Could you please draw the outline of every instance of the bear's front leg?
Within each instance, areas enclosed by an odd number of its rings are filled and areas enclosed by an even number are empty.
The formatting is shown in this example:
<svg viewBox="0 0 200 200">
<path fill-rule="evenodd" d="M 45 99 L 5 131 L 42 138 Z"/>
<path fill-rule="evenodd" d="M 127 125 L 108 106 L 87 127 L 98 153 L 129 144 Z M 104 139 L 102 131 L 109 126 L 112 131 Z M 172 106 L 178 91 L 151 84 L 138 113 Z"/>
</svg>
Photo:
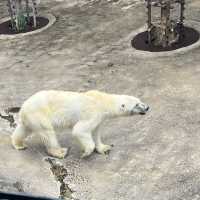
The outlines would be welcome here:
<svg viewBox="0 0 200 200">
<path fill-rule="evenodd" d="M 76 134 L 75 136 L 78 141 L 80 144 L 83 150 L 83 155 L 82 153 L 81 158 L 84 158 L 90 156 L 93 152 L 95 148 L 95 144 L 92 138 L 91 133 L 78 133 L 80 134 Z"/>
<path fill-rule="evenodd" d="M 95 126 L 90 125 L 90 121 L 85 122 L 81 121 L 83 122 L 79 122 L 74 126 L 73 131 L 73 135 L 77 140 L 81 146 L 83 150 L 83 155 L 82 153 L 81 158 L 84 158 L 90 156 L 93 152 L 95 148 L 95 144 L 92 137 L 92 128 Z"/>
<path fill-rule="evenodd" d="M 97 130 L 97 134 L 96 132 L 94 139 L 95 139 L 95 147 L 97 152 L 101 154 L 108 154 L 113 146 L 114 145 L 109 145 L 103 144 L 101 140 L 101 136 L 99 132 Z"/>
<path fill-rule="evenodd" d="M 111 145 L 100 144 L 102 145 L 96 146 L 96 151 L 101 154 L 109 154 L 110 151 L 112 147 Z"/>
</svg>

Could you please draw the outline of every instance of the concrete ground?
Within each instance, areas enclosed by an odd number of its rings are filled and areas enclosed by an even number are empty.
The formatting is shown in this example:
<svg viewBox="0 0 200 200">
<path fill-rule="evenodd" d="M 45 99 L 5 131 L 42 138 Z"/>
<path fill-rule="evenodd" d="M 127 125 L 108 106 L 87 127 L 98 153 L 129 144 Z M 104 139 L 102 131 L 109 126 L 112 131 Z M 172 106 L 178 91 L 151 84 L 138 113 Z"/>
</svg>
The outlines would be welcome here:
<svg viewBox="0 0 200 200">
<path fill-rule="evenodd" d="M 200 124 L 200 49 L 198 48 L 182 55 L 175 55 L 170 57 L 150 58 L 136 57 L 132 52 L 127 39 L 133 31 L 143 26 L 146 20 L 145 7 L 142 1 L 134 0 L 130 1 L 120 0 L 90 0 L 41 0 L 39 12 L 49 12 L 57 16 L 57 22 L 49 29 L 39 34 L 18 39 L 0 40 L 0 106 L 2 110 L 11 106 L 21 106 L 24 100 L 37 91 L 45 89 L 53 89 L 79 91 L 85 91 L 91 89 L 97 89 L 108 92 L 138 96 L 150 105 L 151 110 L 147 115 L 116 119 L 105 122 L 100 129 L 104 137 L 105 143 L 114 144 L 114 147 L 109 155 L 103 156 L 95 153 L 89 158 L 85 160 L 79 159 L 80 152 L 72 137 L 68 134 L 60 134 L 59 139 L 63 146 L 71 147 L 69 156 L 63 160 L 45 160 L 46 155 L 45 150 L 37 138 L 31 138 L 27 141 L 29 148 L 25 151 L 18 152 L 11 147 L 9 136 L 13 130 L 5 120 L 0 119 L 0 190 L 56 197 L 60 196 L 66 199 L 95 200 L 196 200 L 200 200 L 200 134 L 199 130 Z M 200 16 L 200 5 L 199 0 L 186 0 L 186 18 L 195 22 L 199 22 Z M 0 18 L 7 17 L 6 0 L 1 0 L 0 5 Z"/>
</svg>

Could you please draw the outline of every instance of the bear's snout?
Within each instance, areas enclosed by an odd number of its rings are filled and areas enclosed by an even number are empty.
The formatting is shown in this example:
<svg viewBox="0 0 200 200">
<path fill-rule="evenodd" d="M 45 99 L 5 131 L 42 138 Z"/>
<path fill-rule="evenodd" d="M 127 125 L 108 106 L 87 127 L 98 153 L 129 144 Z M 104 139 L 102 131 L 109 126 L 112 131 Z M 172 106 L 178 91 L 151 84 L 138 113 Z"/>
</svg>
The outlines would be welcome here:
<svg viewBox="0 0 200 200">
<path fill-rule="evenodd" d="M 147 105 L 143 104 L 142 108 L 141 106 L 141 112 L 140 110 L 139 114 L 143 115 L 147 114 L 145 113 L 151 108 Z"/>
</svg>

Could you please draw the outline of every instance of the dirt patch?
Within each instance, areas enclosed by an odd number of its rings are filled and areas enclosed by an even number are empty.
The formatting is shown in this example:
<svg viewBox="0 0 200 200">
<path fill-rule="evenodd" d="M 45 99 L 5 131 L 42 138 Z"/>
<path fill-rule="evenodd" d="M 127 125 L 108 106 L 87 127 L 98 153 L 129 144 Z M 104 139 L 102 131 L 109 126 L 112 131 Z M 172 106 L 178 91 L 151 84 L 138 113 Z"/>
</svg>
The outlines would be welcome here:
<svg viewBox="0 0 200 200">
<path fill-rule="evenodd" d="M 0 34 L 4 34 L 11 35 L 16 34 L 25 33 L 37 30 L 42 28 L 46 26 L 49 22 L 49 20 L 47 18 L 43 17 L 39 17 L 35 18 L 37 19 L 37 26 L 35 29 L 33 26 L 33 19 L 31 16 L 30 22 L 27 26 L 25 30 L 23 31 L 17 32 L 19 31 L 13 31 L 11 28 L 11 21 L 9 20 L 0 24 Z"/>
<path fill-rule="evenodd" d="M 148 36 L 148 32 L 147 31 L 140 33 L 135 36 L 131 42 L 132 46 L 133 47 L 138 50 L 144 51 L 155 52 L 159 52 L 170 51 L 182 48 L 182 47 L 186 47 L 191 45 L 198 41 L 200 37 L 199 32 L 192 28 L 188 27 L 184 27 L 184 35 L 183 39 L 179 42 L 178 43 L 174 43 L 173 45 L 169 47 L 164 47 L 166 48 L 159 46 L 153 46 L 149 44 L 148 44 L 147 40 Z"/>
</svg>

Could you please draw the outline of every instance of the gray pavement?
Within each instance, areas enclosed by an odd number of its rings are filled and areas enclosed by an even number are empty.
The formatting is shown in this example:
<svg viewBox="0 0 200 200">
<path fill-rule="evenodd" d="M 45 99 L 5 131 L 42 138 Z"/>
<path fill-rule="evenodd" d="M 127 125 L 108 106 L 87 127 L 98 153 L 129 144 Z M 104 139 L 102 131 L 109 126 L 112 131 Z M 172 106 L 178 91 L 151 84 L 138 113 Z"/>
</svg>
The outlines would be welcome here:
<svg viewBox="0 0 200 200">
<path fill-rule="evenodd" d="M 45 150 L 37 138 L 29 138 L 27 142 L 30 147 L 25 151 L 15 151 L 11 146 L 9 136 L 13 130 L 6 121 L 0 119 L 0 190 L 16 192 L 21 192 L 56 197 L 60 195 L 59 188 L 61 184 L 61 196 L 72 199 L 89 200 L 200 200 L 200 194 L 200 104 L 200 49 L 198 48 L 181 55 L 176 55 L 169 57 L 151 58 L 135 57 L 126 39 L 131 33 L 144 25 L 146 20 L 144 3 L 135 0 L 129 1 L 102 1 L 41 0 L 39 12 L 49 12 L 57 16 L 57 22 L 47 30 L 39 34 L 11 40 L 0 40 L 0 104 L 1 110 L 11 106 L 20 106 L 24 100 L 37 91 L 45 89 L 53 89 L 79 91 L 85 91 L 91 89 L 98 89 L 103 91 L 137 96 L 150 105 L 151 109 L 147 115 L 115 119 L 105 122 L 100 129 L 104 137 L 105 143 L 114 144 L 114 147 L 109 155 L 103 156 L 95 153 L 89 158 L 85 160 L 79 159 L 80 151 L 70 135 L 70 130 L 60 134 L 59 139 L 63 146 L 71 147 L 69 156 L 63 160 L 55 160 L 52 165 L 43 159 L 47 156 Z M 200 4 L 198 0 L 186 0 L 186 19 L 198 22 L 200 18 Z M 0 17 L 7 17 L 6 1 L 2 0 L 0 4 Z M 68 194 L 64 192 L 69 189 Z"/>
</svg>

